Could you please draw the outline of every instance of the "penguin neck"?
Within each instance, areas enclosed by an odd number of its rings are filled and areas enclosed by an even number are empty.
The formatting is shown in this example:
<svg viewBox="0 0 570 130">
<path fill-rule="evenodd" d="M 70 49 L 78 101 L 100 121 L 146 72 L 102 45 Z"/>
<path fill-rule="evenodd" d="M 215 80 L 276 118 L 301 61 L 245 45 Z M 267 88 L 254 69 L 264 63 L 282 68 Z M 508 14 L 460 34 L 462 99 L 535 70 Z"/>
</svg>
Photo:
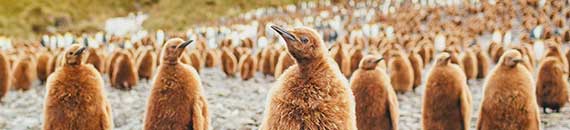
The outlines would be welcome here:
<svg viewBox="0 0 570 130">
<path fill-rule="evenodd" d="M 318 59 L 313 59 L 309 61 L 299 60 L 297 60 L 298 65 L 302 75 L 311 75 L 315 73 L 323 72 L 325 70 L 329 68 L 329 64 L 328 63 L 327 58 L 316 58 Z"/>
</svg>

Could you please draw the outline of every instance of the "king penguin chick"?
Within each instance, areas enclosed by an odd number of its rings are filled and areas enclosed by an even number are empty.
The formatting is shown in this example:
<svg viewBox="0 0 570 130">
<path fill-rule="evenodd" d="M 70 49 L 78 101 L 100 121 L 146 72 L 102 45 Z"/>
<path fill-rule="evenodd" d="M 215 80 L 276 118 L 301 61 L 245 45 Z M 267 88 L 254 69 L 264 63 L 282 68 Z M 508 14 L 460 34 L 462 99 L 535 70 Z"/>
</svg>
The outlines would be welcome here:
<svg viewBox="0 0 570 130">
<path fill-rule="evenodd" d="M 261 130 L 301 129 L 315 130 L 319 129 L 326 130 L 356 130 L 355 110 L 354 97 L 346 79 L 332 58 L 327 54 L 327 50 L 324 43 L 318 33 L 312 29 L 301 27 L 288 30 L 275 26 L 270 26 L 286 41 L 287 50 L 295 60 L 297 65 L 292 66 L 281 75 L 275 85 L 270 91 L 268 95 L 267 104 L 264 114 L 264 118 L 260 127 Z"/>
<path fill-rule="evenodd" d="M 475 45 L 473 48 L 473 52 L 475 53 L 477 62 L 477 77 L 478 79 L 482 79 L 485 78 L 489 70 L 490 66 L 490 60 L 486 53 L 483 52 L 480 46 L 481 45 Z"/>
<path fill-rule="evenodd" d="M 219 57 L 216 52 L 215 50 L 207 50 L 205 56 L 205 67 L 207 68 L 211 68 L 215 67 L 218 63 L 219 61 L 220 63 Z"/>
<path fill-rule="evenodd" d="M 7 94 L 8 88 L 10 87 L 11 79 L 10 72 L 10 67 L 9 62 L 7 58 L 8 58 L 4 53 L 3 51 L 0 51 L 0 101 L 1 103 L 1 99 Z"/>
<path fill-rule="evenodd" d="M 231 51 L 230 49 L 225 48 L 221 49 L 223 50 L 221 57 L 222 64 L 222 68 L 227 77 L 234 77 L 236 72 L 237 72 L 237 66 L 238 62 L 235 56 Z"/>
<path fill-rule="evenodd" d="M 546 57 L 541 63 L 539 67 L 538 78 L 537 77 L 536 89 L 537 101 L 539 105 L 543 108 L 544 113 L 547 113 L 545 108 L 550 108 L 556 112 L 560 112 L 560 108 L 564 106 L 568 100 L 568 83 L 565 76 L 566 71 L 565 71 L 563 63 L 558 59 L 554 57 Z"/>
<path fill-rule="evenodd" d="M 293 58 L 292 58 L 288 52 L 284 51 L 282 51 L 279 57 L 277 65 L 276 64 L 275 72 L 274 76 L 278 78 L 283 72 L 291 66 L 295 64 L 295 62 Z"/>
<path fill-rule="evenodd" d="M 36 78 L 34 76 L 35 71 L 33 71 L 34 67 L 32 64 L 33 62 L 31 57 L 29 56 L 24 56 L 16 62 L 15 66 L 12 71 L 12 84 L 11 82 L 12 87 L 16 90 L 24 91 L 28 90 L 32 87 L 33 83 Z"/>
<path fill-rule="evenodd" d="M 78 44 L 72 44 L 62 55 L 64 64 L 61 68 L 56 70 L 48 79 L 46 85 L 47 90 L 44 105 L 44 117 L 43 130 L 49 130 L 72 129 L 111 130 L 113 127 L 112 117 L 110 104 L 107 101 L 103 90 L 104 86 L 103 79 L 97 70 L 91 65 L 85 64 L 88 53 L 82 53 L 87 52 L 85 47 L 82 47 Z"/>
<path fill-rule="evenodd" d="M 350 68 L 351 68 L 350 72 L 354 72 L 355 71 L 359 68 L 359 64 L 363 58 L 364 56 L 364 54 L 361 48 L 353 48 L 350 52 Z"/>
<path fill-rule="evenodd" d="M 145 47 L 140 49 L 142 50 L 142 51 L 139 57 L 136 61 L 136 66 L 139 78 L 142 79 L 151 79 L 157 65 L 156 62 L 156 54 L 150 49 L 152 48 Z"/>
<path fill-rule="evenodd" d="M 450 62 L 451 56 L 447 53 L 441 53 L 437 58 L 435 64 L 429 72 L 425 90 L 423 97 L 422 109 L 422 128 L 427 130 L 430 129 L 468 130 L 470 128 L 471 108 L 471 97 L 467 83 L 466 77 L 459 66 Z"/>
<path fill-rule="evenodd" d="M 42 85 L 43 84 L 46 82 L 47 78 L 48 77 L 50 73 L 48 71 L 49 61 L 52 56 L 49 52 L 43 52 L 38 55 L 37 60 L 36 67 L 37 77 L 40 81 Z"/>
<path fill-rule="evenodd" d="M 199 74 L 200 73 L 203 67 L 202 68 L 203 64 L 202 59 L 199 52 L 196 50 L 194 50 L 190 52 L 188 57 L 190 58 L 191 64 L 196 70 Z"/>
<path fill-rule="evenodd" d="M 239 66 L 240 70 L 240 75 L 243 80 L 248 80 L 254 77 L 255 75 L 256 69 L 256 65 L 257 61 L 255 57 L 256 56 L 251 55 L 251 53 L 245 53 L 247 54 L 242 54 L 241 58 L 240 58 L 238 66 Z"/>
<path fill-rule="evenodd" d="M 390 69 L 390 80 L 392 85 L 397 93 L 404 93 L 412 90 L 414 83 L 414 74 L 412 66 L 410 62 L 405 55 L 404 53 L 399 50 L 394 50 L 389 52 L 392 54 L 390 60 L 388 64 L 388 68 Z"/>
<path fill-rule="evenodd" d="M 98 71 L 98 72 L 102 73 L 103 72 L 104 64 L 104 60 L 101 55 L 102 54 L 99 54 L 95 48 L 88 48 L 89 53 L 88 53 L 89 55 L 86 62 L 88 64 L 92 64 Z"/>
<path fill-rule="evenodd" d="M 113 87 L 124 90 L 129 90 L 133 88 L 138 82 L 139 77 L 138 76 L 137 69 L 136 71 L 135 66 L 131 57 L 128 53 L 127 51 L 122 51 L 119 53 L 119 57 L 113 68 L 114 68 L 113 72 L 112 83 L 113 81 L 115 86 L 113 86 Z"/>
<path fill-rule="evenodd" d="M 461 61 L 463 65 L 463 70 L 464 74 L 467 78 L 467 80 L 472 80 L 477 78 L 478 69 L 477 58 L 476 54 L 473 52 L 472 48 L 466 48 L 464 51 L 464 52 L 461 57 Z"/>
<path fill-rule="evenodd" d="M 154 77 L 152 90 L 148 100 L 144 125 L 144 130 L 186 130 L 190 129 L 195 130 L 208 130 L 209 125 L 208 104 L 205 97 L 203 96 L 201 80 L 198 74 L 194 68 L 180 62 L 181 56 L 185 49 L 192 41 L 192 40 L 185 42 L 179 38 L 167 40 L 162 51 L 161 63 L 158 67 L 157 75 Z"/>
<path fill-rule="evenodd" d="M 522 56 L 517 50 L 509 50 L 503 54 L 496 66 L 490 73 L 484 84 L 484 95 L 480 107 L 480 114 L 477 123 L 477 130 L 484 130 L 510 129 L 524 130 L 539 130 L 540 120 L 538 107 L 533 89 L 533 83 L 531 73 L 521 64 L 522 60 Z"/>
<path fill-rule="evenodd" d="M 272 75 L 271 71 L 273 68 L 271 67 L 274 67 L 271 62 L 272 57 L 273 53 L 272 55 L 273 52 L 269 46 L 264 48 L 263 47 L 261 54 L 260 52 L 261 58 L 259 59 L 260 65 L 259 63 L 260 70 L 264 76 Z"/>
<path fill-rule="evenodd" d="M 422 80 L 423 64 L 423 60 L 421 56 L 420 57 L 418 48 L 414 49 L 413 49 L 408 56 L 408 60 L 409 60 L 412 66 L 414 77 L 413 89 L 415 92 L 415 89 L 421 85 Z"/>
<path fill-rule="evenodd" d="M 341 70 L 341 71 L 345 77 L 349 77 L 351 72 L 350 69 L 350 58 L 344 46 L 348 46 L 341 43 L 337 43 L 337 46 L 331 50 L 331 55 L 334 59 L 338 65 Z"/>
<path fill-rule="evenodd" d="M 383 58 L 378 58 L 374 56 L 366 56 L 361 62 L 358 69 L 354 72 L 351 78 L 350 83 L 355 99 L 356 107 L 357 128 L 361 130 L 398 130 L 398 120 L 399 116 L 398 101 L 395 93 L 390 83 L 389 78 L 384 69 L 377 67 L 379 62 L 383 60 Z"/>
</svg>

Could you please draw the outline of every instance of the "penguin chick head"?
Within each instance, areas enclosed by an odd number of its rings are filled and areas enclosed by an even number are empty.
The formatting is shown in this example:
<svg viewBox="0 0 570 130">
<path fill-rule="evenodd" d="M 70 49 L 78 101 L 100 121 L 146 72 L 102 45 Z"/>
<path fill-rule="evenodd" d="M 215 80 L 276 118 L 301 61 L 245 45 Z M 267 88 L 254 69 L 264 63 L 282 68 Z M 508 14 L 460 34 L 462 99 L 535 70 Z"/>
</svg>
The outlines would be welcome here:
<svg viewBox="0 0 570 130">
<path fill-rule="evenodd" d="M 64 63 L 67 65 L 79 65 L 85 62 L 88 55 L 87 51 L 87 47 L 83 46 L 79 44 L 74 44 L 67 48 L 67 49 L 65 52 Z"/>
<path fill-rule="evenodd" d="M 370 55 L 365 57 L 360 61 L 359 68 L 362 69 L 367 70 L 371 70 L 375 69 L 379 62 L 385 59 L 383 58 L 379 58 L 379 56 L 376 56 Z"/>
<path fill-rule="evenodd" d="M 439 54 L 436 59 L 436 64 L 439 65 L 446 65 L 450 64 L 451 55 L 449 53 L 445 52 L 440 54 Z"/>
<path fill-rule="evenodd" d="M 499 61 L 499 65 L 510 67 L 516 67 L 517 64 L 522 62 L 522 55 L 519 51 L 513 50 L 508 50 L 510 51 L 505 52 Z"/>
<path fill-rule="evenodd" d="M 172 64 L 177 64 L 181 56 L 185 50 L 185 48 L 193 42 L 193 40 L 185 41 L 179 38 L 175 38 L 168 40 L 164 45 L 162 49 L 162 57 L 163 63 L 174 65 Z"/>
<path fill-rule="evenodd" d="M 304 27 L 300 27 L 287 30 L 283 28 L 278 26 L 272 25 L 271 28 L 277 32 L 284 40 L 286 43 L 287 49 L 291 55 L 293 57 L 300 63 L 324 57 L 327 51 L 327 49 L 321 37 L 317 32 L 312 29 Z"/>
</svg>

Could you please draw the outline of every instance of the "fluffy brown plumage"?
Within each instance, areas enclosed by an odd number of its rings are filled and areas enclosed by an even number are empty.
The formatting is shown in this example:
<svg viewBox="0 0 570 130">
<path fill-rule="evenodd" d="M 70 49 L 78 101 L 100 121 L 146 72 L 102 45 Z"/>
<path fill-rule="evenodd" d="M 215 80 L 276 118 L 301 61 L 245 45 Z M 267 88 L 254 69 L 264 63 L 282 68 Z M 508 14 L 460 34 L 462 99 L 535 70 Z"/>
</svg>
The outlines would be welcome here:
<svg viewBox="0 0 570 130">
<path fill-rule="evenodd" d="M 136 66 L 139 78 L 142 79 L 151 79 L 151 77 L 152 77 L 156 67 L 157 66 L 156 61 L 156 56 L 155 52 L 150 49 L 152 48 L 141 48 L 142 51 L 140 55 L 136 61 Z"/>
<path fill-rule="evenodd" d="M 356 108 L 355 107 L 356 113 L 357 128 L 363 130 L 398 130 L 398 125 L 399 114 L 398 101 L 396 95 L 390 83 L 390 80 L 384 69 L 378 67 L 378 63 L 384 59 L 373 56 L 367 56 L 360 62 L 359 69 L 354 72 L 351 78 L 350 84 L 355 98 Z"/>
<path fill-rule="evenodd" d="M 473 50 L 476 56 L 477 64 L 477 78 L 480 79 L 485 78 L 489 70 L 490 66 L 490 60 L 486 53 L 484 53 L 481 49 L 479 45 L 476 45 Z"/>
<path fill-rule="evenodd" d="M 536 92 L 538 105 L 542 107 L 544 112 L 546 113 L 546 108 L 550 108 L 556 112 L 560 112 L 560 108 L 564 106 L 568 100 L 568 83 L 565 76 L 567 73 L 562 62 L 558 58 L 554 57 L 547 57 L 542 61 L 540 65 L 536 85 Z"/>
<path fill-rule="evenodd" d="M 341 71 L 345 77 L 349 77 L 351 72 L 350 69 L 350 57 L 348 53 L 347 51 L 346 53 L 346 47 L 344 47 L 349 45 L 344 45 L 341 43 L 337 43 L 337 45 L 331 50 L 331 54 L 330 54 L 334 59 L 338 65 L 341 70 Z"/>
<path fill-rule="evenodd" d="M 37 78 L 40 80 L 41 84 L 45 83 L 47 79 L 48 75 L 49 77 L 50 72 L 48 72 L 49 61 L 52 56 L 49 52 L 41 52 L 37 57 L 36 70 L 37 74 Z"/>
<path fill-rule="evenodd" d="M 490 73 L 484 84 L 484 96 L 480 106 L 479 118 L 477 122 L 477 129 L 482 130 L 512 129 L 539 130 L 540 120 L 538 107 L 533 87 L 532 77 L 530 73 L 521 63 L 522 61 L 522 55 L 517 51 L 513 50 L 509 50 L 502 56 L 497 65 Z"/>
<path fill-rule="evenodd" d="M 240 69 L 240 75 L 243 80 L 248 80 L 254 77 L 257 70 L 256 71 L 256 67 L 257 61 L 255 57 L 249 53 L 245 53 L 247 54 L 243 54 L 239 61 L 239 63 L 238 65 Z"/>
<path fill-rule="evenodd" d="M 88 51 L 89 51 L 89 55 L 86 62 L 88 64 L 92 64 L 98 71 L 98 72 L 102 73 L 104 68 L 104 60 L 99 52 L 94 48 L 89 48 Z"/>
<path fill-rule="evenodd" d="M 35 72 L 35 68 L 33 64 L 33 59 L 29 56 L 24 56 L 18 60 L 13 68 L 11 76 L 13 77 L 11 85 L 15 90 L 24 91 L 28 90 L 32 87 L 33 83 L 36 78 L 34 74 Z"/>
<path fill-rule="evenodd" d="M 356 71 L 359 67 L 359 63 L 360 63 L 364 56 L 364 54 L 361 48 L 353 48 L 350 52 L 350 66 L 351 70 L 349 71 L 353 72 Z"/>
<path fill-rule="evenodd" d="M 429 72 L 425 90 L 423 97 L 422 109 L 422 128 L 427 130 L 430 129 L 468 130 L 470 128 L 471 108 L 471 97 L 467 83 L 466 77 L 459 66 L 450 62 L 451 56 L 447 53 L 441 53 L 437 58 L 435 64 Z"/>
<path fill-rule="evenodd" d="M 468 80 L 476 79 L 478 74 L 478 68 L 477 57 L 475 53 L 473 52 L 472 48 L 466 48 L 464 51 L 464 52 L 461 57 L 461 61 L 463 65 L 463 71 Z"/>
<path fill-rule="evenodd" d="M 285 51 L 284 51 L 282 52 L 281 53 L 278 62 L 275 69 L 275 73 L 274 75 L 275 77 L 279 77 L 283 72 L 291 66 L 295 64 L 295 60 L 291 57 L 289 53 Z"/>
<path fill-rule="evenodd" d="M 123 51 L 118 54 L 120 58 L 117 58 L 117 62 L 114 65 L 112 75 L 113 75 L 111 80 L 112 84 L 112 88 L 113 87 L 124 90 L 129 90 L 133 88 L 138 82 L 139 78 L 138 75 L 134 62 L 129 54 L 126 54 L 129 52 Z"/>
<path fill-rule="evenodd" d="M 104 85 L 101 76 L 93 66 L 84 64 L 88 54 L 82 52 L 87 52 L 83 46 L 82 48 L 79 44 L 71 45 L 64 54 L 64 64 L 62 68 L 55 71 L 48 79 L 46 86 L 47 90 L 44 105 L 44 117 L 43 130 L 77 129 L 108 130 L 113 128 L 112 116 L 111 112 L 110 105 L 106 100 L 103 90 Z"/>
<path fill-rule="evenodd" d="M 233 54 L 230 49 L 225 48 L 221 49 L 223 50 L 221 57 L 222 68 L 227 77 L 234 77 L 236 72 L 237 72 L 237 68 L 238 62 L 234 55 Z"/>
<path fill-rule="evenodd" d="M 418 49 L 413 49 L 408 56 L 408 60 L 410 61 L 413 71 L 414 78 L 413 89 L 415 92 L 415 89 L 421 85 L 422 79 L 423 66 L 423 61 L 421 57 L 418 52 Z"/>
<path fill-rule="evenodd" d="M 191 66 L 193 66 L 196 70 L 199 74 L 200 73 L 203 67 L 202 68 L 203 64 L 203 61 L 201 57 L 199 52 L 196 50 L 189 52 L 189 57 L 191 62 Z"/>
<path fill-rule="evenodd" d="M 260 53 L 261 57 L 259 60 L 260 64 L 259 63 L 260 71 L 261 71 L 263 75 L 267 76 L 269 75 L 273 75 L 273 73 L 271 73 L 274 66 L 272 65 L 271 61 L 273 53 L 273 52 L 270 47 L 265 47 L 264 49 L 263 47 L 261 54 Z"/>
<path fill-rule="evenodd" d="M 181 63 L 180 59 L 185 49 L 192 41 L 186 42 L 179 38 L 175 38 L 167 41 L 162 52 L 161 63 L 158 68 L 157 74 L 153 81 L 153 86 L 148 100 L 145 119 L 144 122 L 144 130 L 185 130 L 189 129 L 196 130 L 208 130 L 209 125 L 208 104 L 205 97 L 202 94 L 202 86 L 200 78 L 198 74 L 194 68 L 185 64 Z"/>
<path fill-rule="evenodd" d="M 399 93 L 404 93 L 412 90 L 414 82 L 414 74 L 412 66 L 410 62 L 407 58 L 404 53 L 398 50 L 397 50 L 390 51 L 391 55 L 390 60 L 388 64 L 388 68 L 390 69 L 390 79 L 391 83 L 394 88 L 395 91 Z"/>
<path fill-rule="evenodd" d="M 326 49 L 321 37 L 314 30 L 306 28 L 295 28 L 289 31 L 276 26 L 271 27 L 280 34 L 287 44 L 287 50 L 296 61 L 297 65 L 292 66 L 280 76 L 276 84 L 269 93 L 267 104 L 264 114 L 265 116 L 260 127 L 261 130 L 301 129 L 327 129 L 356 130 L 354 98 L 346 80 L 338 67 L 334 64 L 334 60 L 326 54 Z"/>
<path fill-rule="evenodd" d="M 207 50 L 205 56 L 205 67 L 207 68 L 211 68 L 216 66 L 220 60 L 218 59 L 220 59 L 215 50 Z"/>
<path fill-rule="evenodd" d="M 7 93 L 10 86 L 11 80 L 10 71 L 11 73 L 10 68 L 9 62 L 6 55 L 3 51 L 0 51 L 0 103 L 1 101 L 1 100 Z"/>
</svg>

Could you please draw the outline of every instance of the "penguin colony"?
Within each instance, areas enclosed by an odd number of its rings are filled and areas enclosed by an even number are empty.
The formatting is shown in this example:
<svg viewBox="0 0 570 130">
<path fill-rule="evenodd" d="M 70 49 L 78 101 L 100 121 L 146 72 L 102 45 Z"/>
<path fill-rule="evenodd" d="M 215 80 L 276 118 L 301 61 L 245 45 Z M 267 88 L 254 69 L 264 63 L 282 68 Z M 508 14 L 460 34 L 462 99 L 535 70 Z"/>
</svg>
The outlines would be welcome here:
<svg viewBox="0 0 570 130">
<path fill-rule="evenodd" d="M 569 3 L 565 1 L 545 1 L 521 0 L 509 1 L 464 3 L 466 7 L 440 6 L 418 9 L 411 3 L 402 3 L 398 7 L 390 5 L 385 14 L 374 14 L 378 21 L 363 23 L 353 23 L 343 18 L 330 17 L 308 20 L 301 16 L 291 16 L 293 21 L 267 16 L 266 21 L 250 25 L 257 33 L 236 38 L 224 33 L 226 28 L 192 29 L 191 36 L 181 33 L 158 33 L 154 36 L 145 36 L 139 41 L 119 36 L 107 37 L 96 45 L 76 39 L 68 42 L 56 35 L 35 42 L 15 41 L 8 48 L 4 42 L 0 45 L 0 101 L 7 95 L 30 90 L 37 84 L 45 84 L 46 92 L 43 129 L 113 129 L 110 105 L 106 102 L 104 80 L 105 75 L 112 89 L 106 91 L 128 91 L 138 86 L 139 79 L 152 81 L 152 90 L 145 110 L 144 129 L 209 129 L 211 124 L 206 99 L 203 94 L 201 72 L 214 69 L 223 71 L 227 78 L 240 78 L 245 81 L 260 78 L 268 78 L 274 81 L 268 96 L 260 127 L 262 129 L 398 129 L 399 118 L 398 95 L 423 93 L 421 113 L 421 128 L 426 129 L 470 129 L 471 111 L 479 115 L 474 126 L 478 129 L 541 129 L 541 114 L 560 113 L 569 100 L 568 86 L 570 50 L 565 46 L 570 40 L 570 31 L 565 27 L 570 16 Z M 367 16 L 358 11 L 353 14 L 331 9 L 322 9 L 326 12 L 363 19 Z M 470 88 L 482 89 L 483 102 L 472 102 Z M 472 86 L 468 80 L 486 81 L 483 86 Z M 522 15 L 520 26 L 504 21 L 510 21 Z M 220 36 L 207 34 L 208 29 L 220 32 Z M 191 40 L 196 40 L 196 46 L 186 48 Z M 479 38 L 490 33 L 491 37 L 489 41 Z M 68 115 L 57 114 L 63 110 L 73 113 Z M 299 23 L 307 27 L 290 27 Z M 522 30 L 515 36 L 512 30 Z M 337 7 L 352 9 L 350 5 Z M 422 93 L 414 90 L 424 87 Z M 366 7 L 372 3 L 360 3 Z M 483 18 L 471 14 L 483 14 Z M 442 16 L 459 17 L 447 19 Z M 346 33 L 339 34 L 339 28 Z M 480 104 L 478 109 L 471 107 Z M 424 24 L 426 29 L 419 28 Z"/>
</svg>

